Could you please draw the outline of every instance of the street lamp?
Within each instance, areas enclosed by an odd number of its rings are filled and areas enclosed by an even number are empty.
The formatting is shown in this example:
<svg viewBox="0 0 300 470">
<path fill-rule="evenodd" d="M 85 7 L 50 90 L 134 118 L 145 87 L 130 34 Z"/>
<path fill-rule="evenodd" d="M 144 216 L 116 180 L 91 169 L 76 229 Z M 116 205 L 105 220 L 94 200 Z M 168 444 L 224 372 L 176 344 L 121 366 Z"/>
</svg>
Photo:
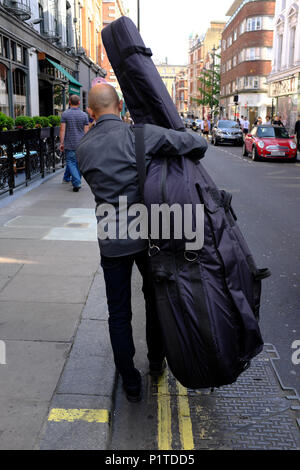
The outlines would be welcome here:
<svg viewBox="0 0 300 470">
<path fill-rule="evenodd" d="M 140 31 L 140 4 L 139 0 L 137 0 L 137 26 L 139 33 Z"/>
</svg>

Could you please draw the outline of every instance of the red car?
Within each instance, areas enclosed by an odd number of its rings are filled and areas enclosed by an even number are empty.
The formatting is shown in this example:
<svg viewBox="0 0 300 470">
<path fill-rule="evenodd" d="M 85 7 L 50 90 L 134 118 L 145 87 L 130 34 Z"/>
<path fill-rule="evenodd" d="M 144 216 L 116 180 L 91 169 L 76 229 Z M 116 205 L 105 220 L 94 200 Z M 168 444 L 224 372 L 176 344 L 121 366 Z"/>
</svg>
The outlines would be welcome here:
<svg viewBox="0 0 300 470">
<path fill-rule="evenodd" d="M 245 136 L 243 147 L 243 157 L 251 154 L 252 160 L 256 161 L 261 158 L 280 159 L 284 159 L 295 162 L 297 159 L 297 146 L 294 140 L 294 136 L 290 136 L 288 132 L 284 127 L 265 125 L 255 126 L 250 133 Z"/>
</svg>

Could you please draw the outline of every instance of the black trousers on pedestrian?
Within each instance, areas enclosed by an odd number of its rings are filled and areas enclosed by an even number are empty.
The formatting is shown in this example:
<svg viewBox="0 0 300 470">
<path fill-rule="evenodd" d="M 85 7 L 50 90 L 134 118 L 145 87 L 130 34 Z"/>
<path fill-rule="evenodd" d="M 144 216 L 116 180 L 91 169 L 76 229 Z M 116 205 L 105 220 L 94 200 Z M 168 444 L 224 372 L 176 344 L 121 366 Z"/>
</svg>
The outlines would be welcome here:
<svg viewBox="0 0 300 470">
<path fill-rule="evenodd" d="M 123 384 L 128 387 L 135 387 L 140 381 L 140 373 L 135 369 L 133 359 L 135 353 L 135 349 L 133 339 L 131 322 L 132 318 L 131 299 L 131 280 L 133 264 L 135 262 L 141 274 L 143 281 L 143 286 L 142 288 L 145 300 L 146 314 L 146 339 L 148 350 L 148 357 L 149 361 L 158 362 L 162 361 L 165 354 L 163 340 L 159 324 L 156 308 L 154 290 L 149 267 L 147 250 L 127 256 L 115 257 L 109 257 L 101 256 L 101 265 L 103 269 L 105 282 L 109 314 L 109 332 L 116 366 L 123 379 Z"/>
</svg>

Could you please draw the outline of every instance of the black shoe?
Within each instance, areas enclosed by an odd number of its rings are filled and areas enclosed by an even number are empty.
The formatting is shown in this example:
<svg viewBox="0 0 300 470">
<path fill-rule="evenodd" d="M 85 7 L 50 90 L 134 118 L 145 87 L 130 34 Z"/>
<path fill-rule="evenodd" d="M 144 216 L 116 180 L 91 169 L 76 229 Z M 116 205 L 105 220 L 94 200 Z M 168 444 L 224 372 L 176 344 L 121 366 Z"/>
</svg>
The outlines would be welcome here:
<svg viewBox="0 0 300 470">
<path fill-rule="evenodd" d="M 78 192 L 80 189 L 80 187 L 73 187 L 73 192 Z"/>
<path fill-rule="evenodd" d="M 126 387 L 123 384 L 123 388 L 125 392 L 127 400 L 130 402 L 135 403 L 140 402 L 142 398 L 142 388 L 140 384 L 139 386 L 130 388 Z"/>
<path fill-rule="evenodd" d="M 152 377 L 156 378 L 160 377 L 163 373 L 166 367 L 166 361 L 164 358 L 163 361 L 157 362 L 150 362 L 149 367 L 149 373 Z"/>
</svg>

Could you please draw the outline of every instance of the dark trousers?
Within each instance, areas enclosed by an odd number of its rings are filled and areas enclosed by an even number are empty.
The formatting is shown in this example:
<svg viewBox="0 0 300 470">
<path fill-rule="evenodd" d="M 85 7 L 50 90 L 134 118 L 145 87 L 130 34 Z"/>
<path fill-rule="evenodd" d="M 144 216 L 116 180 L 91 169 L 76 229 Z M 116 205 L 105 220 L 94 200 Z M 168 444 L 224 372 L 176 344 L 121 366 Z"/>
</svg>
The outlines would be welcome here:
<svg viewBox="0 0 300 470">
<path fill-rule="evenodd" d="M 131 299 L 131 279 L 133 263 L 135 262 L 142 276 L 143 282 L 142 288 L 145 300 L 146 312 L 146 339 L 148 350 L 148 357 L 149 361 L 159 362 L 163 360 L 164 356 L 164 349 L 162 336 L 158 320 L 153 287 L 148 264 L 148 255 L 146 250 L 132 255 L 119 257 L 107 257 L 101 256 L 101 265 L 103 269 L 105 282 L 109 314 L 109 329 L 111 342 L 116 366 L 122 377 L 124 385 L 129 387 L 137 385 L 140 380 L 140 373 L 135 369 L 133 359 L 135 353 L 135 349 L 133 339 L 131 322 L 132 318 Z"/>
</svg>

